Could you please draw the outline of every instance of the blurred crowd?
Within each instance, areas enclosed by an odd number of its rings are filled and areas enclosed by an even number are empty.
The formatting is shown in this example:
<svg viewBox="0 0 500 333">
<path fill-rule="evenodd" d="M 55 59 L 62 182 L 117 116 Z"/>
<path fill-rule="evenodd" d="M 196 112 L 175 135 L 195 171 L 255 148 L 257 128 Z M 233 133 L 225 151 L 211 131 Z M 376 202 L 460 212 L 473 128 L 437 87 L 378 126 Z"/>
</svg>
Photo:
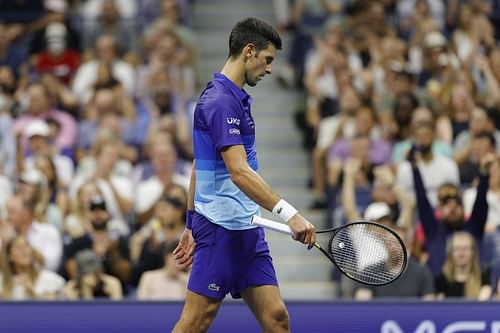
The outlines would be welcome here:
<svg viewBox="0 0 500 333">
<path fill-rule="evenodd" d="M 189 176 L 192 162 L 191 121 L 198 81 L 196 38 L 191 26 L 191 2 L 187 0 L 0 0 L 0 249 L 0 299 L 91 299 L 96 298 L 183 299 L 189 272 L 179 270 L 172 261 L 172 252 L 184 227 Z"/>
<path fill-rule="evenodd" d="M 281 30 L 292 32 L 292 39 L 286 65 L 277 75 L 286 88 L 303 90 L 305 96 L 296 113 L 297 123 L 303 131 L 304 145 L 311 157 L 311 186 L 316 196 L 310 208 L 325 210 L 328 225 L 334 227 L 362 219 L 383 223 L 396 230 L 405 241 L 411 255 L 408 269 L 396 283 L 380 288 L 353 285 L 332 274 L 341 284 L 339 295 L 361 299 L 408 296 L 428 298 L 461 297 L 483 300 L 500 297 L 500 154 L 500 0 L 274 0 L 274 6 L 281 9 L 277 18 Z"/>
<path fill-rule="evenodd" d="M 200 86 L 196 34 L 192 29 L 191 0 L 0 0 L 0 299 L 183 299 L 189 272 L 177 269 L 171 255 L 184 226 L 189 176 L 192 162 L 191 122 L 194 105 Z M 366 300 L 375 297 L 421 297 L 428 300 L 455 297 L 484 300 L 500 297 L 500 0 L 273 0 L 279 31 L 291 35 L 285 66 L 276 75 L 285 88 L 303 91 L 305 97 L 295 115 L 311 159 L 311 185 L 316 197 L 310 208 L 323 210 L 331 227 L 362 219 L 374 221 L 390 226 L 402 237 L 412 255 L 407 270 L 396 283 L 376 289 L 352 284 L 336 273 L 331 276 L 341 287 L 338 296 Z"/>
</svg>

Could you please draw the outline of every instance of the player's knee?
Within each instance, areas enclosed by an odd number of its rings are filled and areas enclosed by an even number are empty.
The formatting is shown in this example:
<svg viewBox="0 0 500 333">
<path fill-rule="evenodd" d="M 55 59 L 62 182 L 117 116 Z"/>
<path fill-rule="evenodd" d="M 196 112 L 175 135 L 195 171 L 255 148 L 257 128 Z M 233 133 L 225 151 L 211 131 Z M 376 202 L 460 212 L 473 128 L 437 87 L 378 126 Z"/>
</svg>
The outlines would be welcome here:
<svg viewBox="0 0 500 333">
<path fill-rule="evenodd" d="M 290 320 L 288 312 L 283 304 L 279 306 L 276 306 L 269 310 L 267 313 L 265 325 L 265 332 L 288 332 L 289 328 Z"/>
<path fill-rule="evenodd" d="M 216 307 L 208 306 L 205 310 L 204 314 L 200 319 L 198 322 L 199 328 L 200 328 L 200 332 L 206 332 L 210 326 L 215 317 L 217 313 L 218 307 Z"/>
<path fill-rule="evenodd" d="M 186 312 L 182 314 L 180 319 L 173 332 L 178 333 L 201 333 L 206 332 L 209 328 L 211 324 L 217 313 L 218 307 L 210 305 L 200 311 L 192 311 Z"/>
</svg>

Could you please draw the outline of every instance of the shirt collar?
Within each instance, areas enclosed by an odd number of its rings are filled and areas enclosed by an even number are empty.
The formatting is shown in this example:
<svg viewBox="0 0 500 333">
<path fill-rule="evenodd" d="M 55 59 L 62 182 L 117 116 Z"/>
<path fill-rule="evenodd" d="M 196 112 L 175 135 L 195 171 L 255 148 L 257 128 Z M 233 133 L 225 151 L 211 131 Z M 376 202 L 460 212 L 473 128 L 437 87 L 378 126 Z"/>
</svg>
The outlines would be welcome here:
<svg viewBox="0 0 500 333">
<path fill-rule="evenodd" d="M 243 103 L 247 104 L 251 103 L 251 95 L 247 94 L 245 90 L 240 88 L 232 81 L 226 76 L 224 74 L 220 73 L 214 73 L 214 80 L 219 82 L 221 83 L 226 87 Z"/>
</svg>

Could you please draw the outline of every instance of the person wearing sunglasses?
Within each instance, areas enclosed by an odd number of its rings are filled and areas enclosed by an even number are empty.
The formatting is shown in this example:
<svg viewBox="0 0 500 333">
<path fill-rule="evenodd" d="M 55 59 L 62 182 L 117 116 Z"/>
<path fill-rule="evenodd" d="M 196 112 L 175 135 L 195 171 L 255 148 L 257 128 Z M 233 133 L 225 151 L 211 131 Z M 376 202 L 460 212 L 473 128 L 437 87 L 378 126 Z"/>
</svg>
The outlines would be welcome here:
<svg viewBox="0 0 500 333">
<path fill-rule="evenodd" d="M 420 171 L 417 162 L 420 154 L 416 153 L 414 158 L 410 159 L 415 187 L 415 191 L 417 200 L 417 207 L 419 218 L 425 233 L 425 244 L 429 254 L 428 265 L 435 276 L 440 275 L 446 256 L 446 242 L 449 237 L 457 231 L 465 231 L 470 233 L 479 245 L 482 243 L 488 211 L 488 204 L 486 199 L 486 195 L 488 188 L 490 168 L 493 162 L 496 158 L 494 154 L 488 154 L 483 157 L 480 162 L 480 172 L 479 183 L 473 209 L 470 216 L 465 217 L 462 199 L 457 186 L 449 183 L 445 183 L 438 188 L 438 204 L 435 212 L 426 194 L 426 188 Z"/>
</svg>

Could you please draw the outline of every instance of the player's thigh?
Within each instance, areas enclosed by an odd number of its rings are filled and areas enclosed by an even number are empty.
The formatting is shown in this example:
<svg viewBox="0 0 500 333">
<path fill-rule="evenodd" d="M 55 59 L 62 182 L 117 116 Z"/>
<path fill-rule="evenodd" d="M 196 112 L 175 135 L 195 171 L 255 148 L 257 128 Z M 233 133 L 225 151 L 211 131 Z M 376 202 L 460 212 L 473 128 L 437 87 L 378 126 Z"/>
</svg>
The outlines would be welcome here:
<svg viewBox="0 0 500 333">
<path fill-rule="evenodd" d="M 244 300 L 258 320 L 262 323 L 266 321 L 282 321 L 289 322 L 289 316 L 284 303 L 281 297 L 278 287 L 273 285 L 264 285 L 262 286 L 252 287 L 241 291 L 241 295 Z"/>
<path fill-rule="evenodd" d="M 181 320 L 187 322 L 202 326 L 209 325 L 215 317 L 220 306 L 222 302 L 222 299 L 217 299 L 208 297 L 192 292 L 188 290 L 186 296 L 185 302 L 181 317 Z"/>
</svg>

